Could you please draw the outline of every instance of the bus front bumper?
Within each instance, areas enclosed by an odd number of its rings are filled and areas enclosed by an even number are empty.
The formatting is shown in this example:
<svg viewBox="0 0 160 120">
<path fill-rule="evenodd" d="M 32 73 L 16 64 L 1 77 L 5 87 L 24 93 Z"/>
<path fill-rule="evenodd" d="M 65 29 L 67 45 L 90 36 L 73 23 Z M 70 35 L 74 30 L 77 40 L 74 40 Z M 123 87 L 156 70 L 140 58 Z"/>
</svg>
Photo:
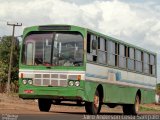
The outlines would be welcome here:
<svg viewBox="0 0 160 120">
<path fill-rule="evenodd" d="M 50 99 L 58 99 L 63 100 L 78 101 L 76 100 L 84 101 L 86 100 L 85 95 L 84 89 L 80 87 L 44 87 L 36 86 L 38 87 L 33 86 L 35 87 L 20 87 L 19 90 L 19 97 L 23 99 L 37 99 L 41 98 Z"/>
</svg>

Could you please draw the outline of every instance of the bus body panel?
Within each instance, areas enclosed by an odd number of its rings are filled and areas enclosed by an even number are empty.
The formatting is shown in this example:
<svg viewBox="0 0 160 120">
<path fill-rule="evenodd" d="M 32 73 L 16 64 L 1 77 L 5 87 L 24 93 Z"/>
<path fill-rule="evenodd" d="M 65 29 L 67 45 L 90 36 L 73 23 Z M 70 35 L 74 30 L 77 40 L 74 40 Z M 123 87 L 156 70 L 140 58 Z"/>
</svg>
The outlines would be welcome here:
<svg viewBox="0 0 160 120">
<path fill-rule="evenodd" d="M 141 102 L 143 103 L 147 103 L 154 102 L 155 88 L 156 83 L 156 79 L 153 77 L 149 77 L 149 79 L 147 82 L 145 75 L 138 74 L 138 76 L 136 73 L 131 73 L 126 71 L 108 67 L 109 66 L 104 66 L 93 63 L 87 63 L 86 66 L 86 78 L 87 88 L 90 88 L 84 91 L 88 91 L 89 99 L 89 101 L 92 101 L 93 103 L 94 94 L 99 84 L 101 84 L 103 87 L 104 92 L 103 90 L 104 95 L 103 102 L 106 103 L 110 103 L 129 104 L 133 104 L 135 100 L 135 97 L 139 89 L 141 93 Z"/>
<path fill-rule="evenodd" d="M 19 73 L 20 75 L 23 74 L 23 78 L 20 78 L 19 81 L 20 86 L 19 90 L 19 94 L 21 98 L 25 98 L 25 99 L 29 98 L 30 99 L 41 98 L 46 97 L 44 98 L 55 99 L 67 99 L 72 100 L 74 97 L 74 100 L 80 99 L 81 100 L 86 100 L 84 92 L 85 78 L 85 72 L 83 71 L 68 71 L 60 70 L 62 71 L 54 70 L 29 70 L 21 69 Z M 71 76 L 75 76 L 77 75 L 81 75 L 80 86 L 68 86 L 69 79 Z M 25 85 L 21 82 L 26 79 L 27 80 L 31 79 L 33 80 L 33 84 L 31 85 L 27 84 Z M 45 84 L 46 79 L 47 81 L 52 84 Z M 29 90 L 33 91 L 31 93 L 27 93 L 27 89 L 29 92 Z M 48 75 L 48 78 L 45 76 Z M 63 77 L 66 76 L 66 78 Z M 63 78 L 60 77 L 62 76 Z M 53 86 L 48 86 L 51 85 Z"/>
<path fill-rule="evenodd" d="M 141 94 L 141 102 L 142 104 L 149 103 L 153 103 L 155 101 L 154 98 L 155 94 L 155 90 L 153 89 L 147 89 L 135 87 L 119 85 L 109 83 L 97 82 L 99 83 L 92 81 L 86 80 L 85 83 L 85 92 L 87 101 L 92 102 L 93 102 L 94 98 L 94 95 L 96 90 L 98 86 L 98 85 L 102 85 L 104 92 L 103 90 L 104 95 L 103 99 L 103 103 L 107 103 L 124 104 L 133 104 L 135 101 L 135 97 L 138 91 L 140 90 Z"/>
<path fill-rule="evenodd" d="M 20 86 L 19 91 L 19 96 L 24 99 L 36 99 L 41 98 L 56 99 L 76 101 L 79 100 L 86 100 L 84 93 L 84 89 L 83 88 L 71 87 L 54 87 L 38 86 L 33 86 L 27 85 L 29 86 Z M 84 84 L 82 80 L 81 82 L 80 85 Z M 28 91 L 33 91 L 31 92 L 26 92 Z"/>
</svg>

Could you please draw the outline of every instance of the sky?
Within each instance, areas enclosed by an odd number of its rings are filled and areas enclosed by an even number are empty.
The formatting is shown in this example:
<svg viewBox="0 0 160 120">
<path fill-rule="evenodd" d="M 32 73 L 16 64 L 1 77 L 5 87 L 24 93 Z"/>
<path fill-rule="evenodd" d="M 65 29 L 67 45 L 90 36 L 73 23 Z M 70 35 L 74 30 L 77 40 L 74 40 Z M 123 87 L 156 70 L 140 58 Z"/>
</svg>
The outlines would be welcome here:
<svg viewBox="0 0 160 120">
<path fill-rule="evenodd" d="M 0 0 L 0 37 L 6 35 L 12 35 L 12 28 L 9 26 L 7 26 L 7 22 L 12 23 L 21 23 L 24 25 L 21 27 L 16 27 L 15 35 L 18 36 L 22 35 L 23 29 L 26 27 L 34 25 L 59 24 L 68 24 L 80 26 L 89 28 L 102 33 L 121 40 L 155 52 L 158 54 L 158 75 L 160 79 L 160 13 L 160 0 Z"/>
</svg>

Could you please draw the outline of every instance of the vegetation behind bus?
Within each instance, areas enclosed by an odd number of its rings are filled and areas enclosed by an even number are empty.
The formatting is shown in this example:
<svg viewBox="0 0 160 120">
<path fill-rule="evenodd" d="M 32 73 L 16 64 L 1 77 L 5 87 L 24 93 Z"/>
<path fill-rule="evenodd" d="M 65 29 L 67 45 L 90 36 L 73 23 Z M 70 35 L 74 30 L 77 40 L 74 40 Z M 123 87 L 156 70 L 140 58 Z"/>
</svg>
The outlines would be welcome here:
<svg viewBox="0 0 160 120">
<path fill-rule="evenodd" d="M 156 92 L 160 97 L 160 83 L 158 83 L 156 87 Z"/>
<path fill-rule="evenodd" d="M 6 90 L 6 86 L 8 75 L 9 60 L 10 52 L 11 40 L 11 36 L 3 36 L 1 40 L 0 41 L 0 92 L 5 92 Z M 18 92 L 18 75 L 19 63 L 18 65 L 19 57 L 19 43 L 18 39 L 15 38 L 14 44 L 13 59 L 13 64 L 11 72 L 11 91 L 14 92 Z"/>
</svg>

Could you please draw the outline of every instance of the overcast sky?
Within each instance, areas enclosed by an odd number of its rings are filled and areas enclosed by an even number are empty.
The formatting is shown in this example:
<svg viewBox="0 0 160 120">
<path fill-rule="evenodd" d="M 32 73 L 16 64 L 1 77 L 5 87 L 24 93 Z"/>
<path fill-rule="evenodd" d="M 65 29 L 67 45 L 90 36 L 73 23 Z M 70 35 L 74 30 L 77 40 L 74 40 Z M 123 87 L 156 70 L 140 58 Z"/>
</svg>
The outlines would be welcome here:
<svg viewBox="0 0 160 120">
<path fill-rule="evenodd" d="M 16 27 L 16 34 L 17 36 L 21 35 L 24 27 L 30 26 L 34 25 L 51 24 L 68 24 L 77 25 L 95 30 L 111 36 L 119 39 L 136 45 L 150 50 L 159 54 L 160 55 L 160 0 L 0 0 L 0 36 L 7 35 L 11 35 L 12 31 L 12 28 L 6 25 L 7 21 L 11 23 L 16 23 L 14 22 L 22 23 L 23 27 Z M 160 62 L 160 57 L 157 58 Z M 157 66 L 160 68 L 160 65 Z M 159 73 L 160 76 L 160 70 Z"/>
</svg>

